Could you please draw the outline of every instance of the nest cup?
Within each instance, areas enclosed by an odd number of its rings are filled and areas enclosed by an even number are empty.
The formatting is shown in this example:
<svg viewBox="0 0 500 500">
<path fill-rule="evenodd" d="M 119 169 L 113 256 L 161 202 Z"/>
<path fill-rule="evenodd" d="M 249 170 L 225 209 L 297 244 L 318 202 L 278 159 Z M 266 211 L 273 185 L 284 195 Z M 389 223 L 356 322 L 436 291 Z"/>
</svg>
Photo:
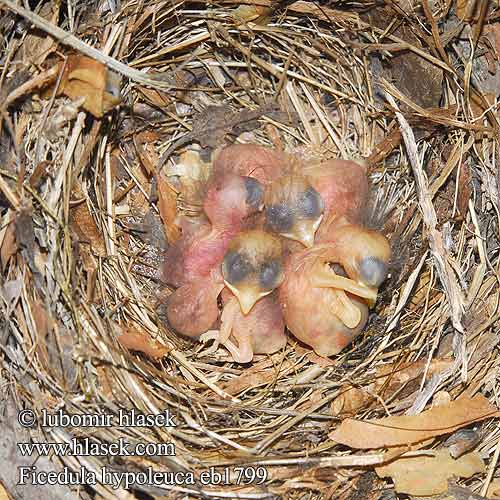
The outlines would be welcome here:
<svg viewBox="0 0 500 500">
<path fill-rule="evenodd" d="M 425 404 L 439 387 L 455 397 L 477 382 L 487 395 L 493 386 L 481 374 L 496 338 L 488 321 L 499 286 L 487 276 L 487 256 L 499 257 L 484 244 L 485 230 L 498 233 L 491 203 L 498 191 L 483 181 L 491 178 L 495 142 L 460 86 L 443 89 L 442 99 L 452 111 L 439 113 L 388 79 L 382 65 L 393 57 L 376 45 L 383 28 L 374 28 L 357 5 L 342 10 L 310 2 L 294 2 L 274 8 L 229 2 L 145 2 L 138 12 L 134 2 L 124 1 L 114 14 L 102 2 L 95 11 L 81 3 L 61 16 L 60 26 L 67 30 L 80 20 L 74 35 L 162 83 L 156 88 L 124 77 L 122 106 L 97 120 L 65 97 L 37 97 L 31 110 L 19 103 L 15 124 L 25 155 L 21 163 L 20 152 L 3 153 L 1 241 L 4 332 L 3 375 L 19 406 L 53 413 L 111 415 L 115 424 L 124 413 L 159 415 L 168 411 L 167 425 L 39 427 L 34 430 L 35 441 L 68 443 L 90 437 L 95 443 L 171 443 L 172 447 L 140 456 L 59 457 L 59 464 L 71 470 L 158 471 L 184 474 L 163 485 L 133 483 L 129 489 L 153 497 L 182 498 L 298 498 L 339 498 L 354 487 L 366 471 L 354 468 L 335 475 L 316 458 L 335 456 L 342 449 L 326 436 L 343 414 L 373 417 L 402 412 L 418 402 Z M 252 142 L 294 153 L 303 162 L 339 157 L 365 161 L 371 185 L 369 224 L 389 237 L 395 258 L 364 333 L 338 355 L 323 360 L 290 335 L 285 349 L 271 356 L 256 356 L 251 364 L 232 363 L 221 348 L 214 353 L 204 344 L 184 340 L 166 327 L 158 303 L 171 292 L 155 280 L 166 243 L 179 234 L 174 215 L 200 212 L 196 188 L 207 173 L 205 161 L 214 149 L 233 142 Z M 476 342 L 467 384 L 462 386 L 452 362 L 430 393 L 419 386 L 426 361 L 458 353 L 456 329 L 459 325 L 473 333 L 463 345 L 464 353 Z M 378 367 L 393 364 L 422 366 L 408 388 L 381 396 L 384 404 L 369 394 Z M 406 53 L 437 69 L 431 76 L 443 82 L 443 61 L 426 47 L 409 41 Z M 165 181 L 152 187 L 163 154 L 162 179 L 191 175 L 193 192 L 179 196 Z M 81 489 L 81 497 L 121 498 L 127 494 L 123 481 L 117 488 L 103 483 Z M 416 160 L 404 143 L 395 111 L 400 107 L 415 135 Z M 442 236 L 442 246 L 428 253 L 427 235 L 435 230 Z M 194 165 L 182 155 L 191 148 L 202 158 Z M 466 304 L 474 312 L 467 323 L 460 311 Z M 438 264 L 450 255 L 455 273 Z M 212 479 L 201 481 L 201 474 L 215 467 Z M 104 17 L 106 29 L 98 28 L 97 11 Z M 401 16 L 407 29 L 418 22 Z M 42 164 L 45 174 L 31 182 Z M 352 387 L 365 389 L 352 398 Z M 15 250 L 8 254 L 8 237 Z M 189 140 L 177 142 L 192 130 Z M 66 105 L 69 119 L 61 119 Z M 195 485 L 185 479 L 192 472 Z M 415 160 L 422 170 L 415 175 Z M 49 56 L 41 62 L 50 68 Z"/>
</svg>

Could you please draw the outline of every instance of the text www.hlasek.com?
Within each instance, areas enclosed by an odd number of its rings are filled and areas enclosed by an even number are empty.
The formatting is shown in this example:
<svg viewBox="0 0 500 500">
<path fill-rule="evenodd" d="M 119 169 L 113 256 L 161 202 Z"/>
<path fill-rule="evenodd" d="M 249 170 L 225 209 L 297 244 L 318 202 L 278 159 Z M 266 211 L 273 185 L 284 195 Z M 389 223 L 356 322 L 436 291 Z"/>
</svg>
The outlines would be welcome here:
<svg viewBox="0 0 500 500">
<path fill-rule="evenodd" d="M 22 456 L 32 456 L 34 452 L 42 456 L 54 455 L 59 456 L 147 456 L 153 455 L 160 456 L 175 456 L 175 447 L 173 443 L 137 443 L 134 445 L 125 441 L 120 437 L 116 442 L 108 443 L 102 443 L 93 441 L 88 438 L 79 439 L 73 438 L 69 443 L 51 443 L 47 442 L 33 443 L 17 443 L 18 449 Z"/>
</svg>

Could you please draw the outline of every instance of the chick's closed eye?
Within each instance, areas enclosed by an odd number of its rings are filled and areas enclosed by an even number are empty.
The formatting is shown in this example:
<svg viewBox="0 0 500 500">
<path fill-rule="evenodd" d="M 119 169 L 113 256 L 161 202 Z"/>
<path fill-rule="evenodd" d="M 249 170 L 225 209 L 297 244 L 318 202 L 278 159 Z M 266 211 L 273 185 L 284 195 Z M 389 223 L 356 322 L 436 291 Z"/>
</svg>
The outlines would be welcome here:
<svg viewBox="0 0 500 500">
<path fill-rule="evenodd" d="M 387 263 L 376 257 L 369 256 L 363 259 L 360 264 L 360 276 L 363 282 L 370 286 L 375 287 L 379 287 L 385 279 L 387 275 Z"/>
<path fill-rule="evenodd" d="M 236 284 L 244 280 L 253 270 L 252 266 L 248 260 L 240 253 L 231 249 L 224 257 L 223 266 L 223 274 L 226 280 L 232 284 Z"/>
<path fill-rule="evenodd" d="M 271 260 L 271 261 L 264 263 L 261 268 L 259 279 L 261 288 L 264 290 L 271 290 L 275 288 L 280 284 L 283 279 L 283 268 L 281 260 Z"/>
<path fill-rule="evenodd" d="M 309 247 L 313 245 L 315 233 L 322 219 L 324 208 L 324 204 L 320 194 L 310 183 L 306 176 L 290 175 L 281 178 L 268 187 L 266 194 L 266 206 L 265 217 L 266 225 L 269 230 L 288 238 L 298 241 Z"/>
<path fill-rule="evenodd" d="M 298 208 L 298 213 L 305 218 L 312 218 L 319 217 L 322 213 L 324 209 L 324 204 L 322 199 L 318 192 L 314 188 L 310 187 L 300 196 L 297 206 Z"/>
<path fill-rule="evenodd" d="M 256 210 L 259 210 L 263 204 L 264 192 L 263 186 L 255 179 L 250 177 L 243 177 L 245 187 L 246 191 L 246 202 L 248 206 Z"/>
</svg>

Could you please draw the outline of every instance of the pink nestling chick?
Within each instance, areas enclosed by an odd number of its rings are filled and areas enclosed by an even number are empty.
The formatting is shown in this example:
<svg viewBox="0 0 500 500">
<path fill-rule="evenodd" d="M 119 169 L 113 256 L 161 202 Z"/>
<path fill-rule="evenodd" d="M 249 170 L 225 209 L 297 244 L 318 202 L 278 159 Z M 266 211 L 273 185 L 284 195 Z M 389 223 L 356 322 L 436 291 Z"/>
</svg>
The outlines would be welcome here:
<svg viewBox="0 0 500 500">
<path fill-rule="evenodd" d="M 180 333 L 195 338 L 213 326 L 218 316 L 217 298 L 224 285 L 220 267 L 226 251 L 232 239 L 241 229 L 246 218 L 260 209 L 262 205 L 263 193 L 262 186 L 254 179 L 233 174 L 229 174 L 222 176 L 216 176 L 209 182 L 204 202 L 204 210 L 208 220 L 191 228 L 167 251 L 163 271 L 163 281 L 179 288 L 168 297 L 166 311 L 169 324 Z"/>
<path fill-rule="evenodd" d="M 379 233 L 348 222 L 345 218 L 338 218 L 336 228 L 330 235 L 329 241 L 289 255 L 285 263 L 285 279 L 279 290 L 279 299 L 286 325 L 293 335 L 311 347 L 321 356 L 329 356 L 338 353 L 352 341 L 363 329 L 368 317 L 368 306 L 374 304 L 377 296 L 378 288 L 386 277 L 388 263 L 390 256 L 390 248 L 385 237 Z"/>
<path fill-rule="evenodd" d="M 245 315 L 242 311 L 238 299 L 226 288 L 222 294 L 224 305 L 220 321 L 220 329 L 216 331 L 210 331 L 199 338 L 204 341 L 214 339 L 216 343 L 224 346 L 230 353 L 234 361 L 240 363 L 247 363 L 252 361 L 254 354 L 272 354 L 285 347 L 287 341 L 284 322 L 280 306 L 277 301 L 275 293 L 266 296 L 257 301 L 249 313 Z"/>
</svg>

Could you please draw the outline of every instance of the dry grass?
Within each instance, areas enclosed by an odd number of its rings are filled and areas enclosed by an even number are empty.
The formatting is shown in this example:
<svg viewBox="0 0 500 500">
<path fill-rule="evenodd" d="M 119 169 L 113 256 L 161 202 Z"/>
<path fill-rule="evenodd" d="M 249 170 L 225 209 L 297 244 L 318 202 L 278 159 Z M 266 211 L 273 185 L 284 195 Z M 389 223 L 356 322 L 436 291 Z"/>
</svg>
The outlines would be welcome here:
<svg viewBox="0 0 500 500">
<path fill-rule="evenodd" d="M 39 440 L 70 443 L 71 438 L 89 436 L 99 442 L 173 442 L 177 455 L 169 457 L 60 457 L 63 464 L 75 470 L 83 466 L 95 471 L 106 465 L 118 470 L 200 471 L 212 466 L 263 465 L 269 476 L 263 485 L 136 486 L 138 491 L 167 498 L 373 498 L 391 486 L 366 472 L 378 457 L 347 450 L 328 439 L 327 432 L 340 421 L 334 405 L 349 388 L 369 388 L 380 365 L 424 362 L 453 357 L 447 369 L 428 376 L 426 368 L 416 383 L 389 395 L 382 393 L 356 410 L 357 418 L 421 412 L 437 392 L 446 391 L 452 399 L 481 392 L 497 404 L 499 300 L 498 121 L 497 101 L 480 81 L 481 52 L 488 45 L 478 34 L 496 13 L 443 27 L 445 2 L 434 2 L 408 16 L 396 7 L 390 26 L 370 25 L 359 4 L 342 9 L 303 1 L 273 11 L 270 24 L 236 23 L 232 13 L 237 1 L 201 2 L 123 0 L 120 12 L 98 14 L 93 5 L 81 2 L 59 16 L 62 30 L 47 30 L 48 21 L 27 18 L 62 43 L 31 38 L 33 29 L 15 35 L 15 26 L 5 21 L 1 65 L 4 94 L 0 174 L 0 246 L 3 266 L 0 288 L 3 391 L 14 395 L 19 407 L 117 415 L 120 408 L 155 414 L 170 409 L 178 426 L 174 428 L 45 428 Z M 193 128 L 193 115 L 208 105 L 227 105 L 233 112 L 254 110 L 271 102 L 283 113 L 266 115 L 242 138 L 298 152 L 303 156 L 367 158 L 373 187 L 374 223 L 390 238 L 395 255 L 391 273 L 364 334 L 350 347 L 326 364 L 290 338 L 285 351 L 244 366 L 228 362 L 222 349 L 212 354 L 203 345 L 188 343 L 166 329 L 157 311 L 158 285 L 136 267 L 162 250 L 139 238 L 131 227 L 148 213 L 158 214 L 158 205 L 149 188 L 160 156 Z M 68 46 L 96 58 L 123 76 L 123 108 L 97 121 L 59 96 L 34 94 L 51 68 L 51 57 L 69 54 Z M 414 95 L 405 94 L 376 61 L 404 53 L 426 61 L 428 73 L 421 78 L 442 77 L 441 109 L 422 105 L 426 87 Z M 483 496 L 489 483 L 496 480 L 500 435 L 496 420 L 482 424 L 479 448 L 489 467 L 487 475 L 469 480 L 467 486 Z M 127 327 L 146 333 L 171 350 L 157 361 L 122 348 L 116 338 Z M 100 484 L 93 489 L 102 498 L 127 498 L 127 491 Z M 82 225 L 82 212 L 92 215 L 85 235 L 75 233 L 75 216 Z M 24 9 L 4 0 L 2 15 L 15 11 L 27 19 Z M 414 31 L 418 40 L 410 43 L 396 31 L 402 26 Z M 23 86 L 7 86 L 21 70 L 29 71 Z M 164 160 L 170 166 L 185 145 L 181 145 Z M 41 179 L 33 178 L 42 163 L 45 169 Z M 18 99 L 32 96 L 32 106 Z M 188 82 L 194 73 L 200 81 Z M 76 25 L 74 36 L 66 35 Z"/>
</svg>

